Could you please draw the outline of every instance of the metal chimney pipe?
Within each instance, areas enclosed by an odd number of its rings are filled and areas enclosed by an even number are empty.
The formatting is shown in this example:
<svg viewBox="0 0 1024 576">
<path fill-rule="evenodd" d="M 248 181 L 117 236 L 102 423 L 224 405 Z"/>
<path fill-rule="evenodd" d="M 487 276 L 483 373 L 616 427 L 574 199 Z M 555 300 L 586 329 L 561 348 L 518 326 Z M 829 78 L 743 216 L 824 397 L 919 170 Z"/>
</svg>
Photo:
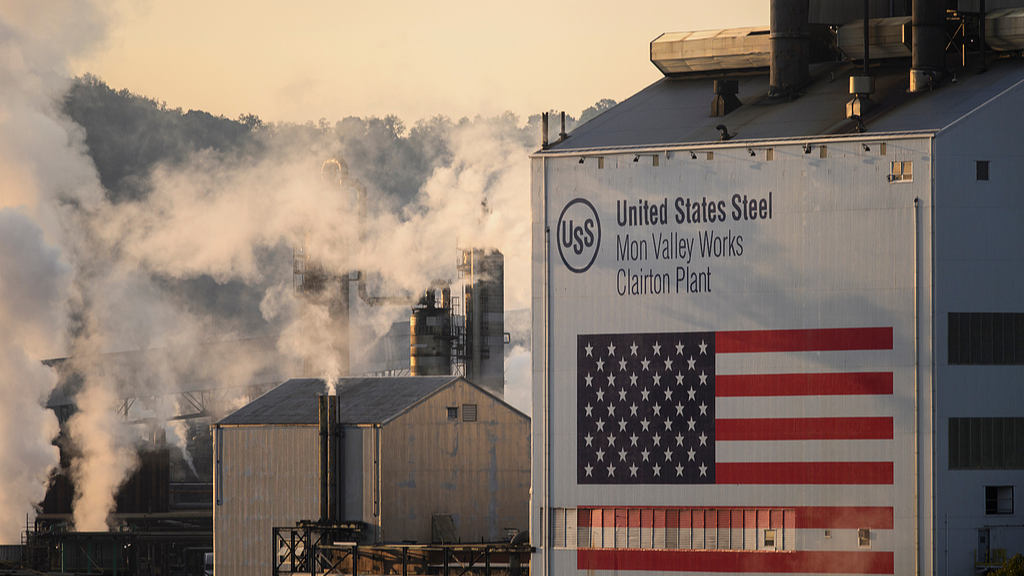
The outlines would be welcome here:
<svg viewBox="0 0 1024 576">
<path fill-rule="evenodd" d="M 869 63 L 870 65 L 870 30 L 869 26 L 870 0 L 863 0 L 863 41 L 864 47 L 863 70 L 863 76 L 870 76 Z"/>
<path fill-rule="evenodd" d="M 805 84 L 809 75 L 809 0 L 771 0 L 770 9 L 770 34 L 769 38 L 770 58 L 770 78 L 769 97 L 782 97 L 791 96 Z"/>
<path fill-rule="evenodd" d="M 318 396 L 319 429 L 320 437 L 320 520 L 321 524 L 334 525 L 341 521 L 342 511 L 341 484 L 341 447 L 338 417 L 338 397 L 329 395 Z"/>
<path fill-rule="evenodd" d="M 980 12 L 980 40 L 981 62 L 981 69 L 983 72 L 987 70 L 987 60 L 986 56 L 987 48 L 986 44 L 987 40 L 986 35 L 986 5 L 985 0 L 980 0 L 979 10 Z"/>
<path fill-rule="evenodd" d="M 917 92 L 928 88 L 945 72 L 945 47 L 946 43 L 945 24 L 945 8 L 942 0 L 912 0 L 912 67 L 910 73 L 910 92 Z"/>
</svg>

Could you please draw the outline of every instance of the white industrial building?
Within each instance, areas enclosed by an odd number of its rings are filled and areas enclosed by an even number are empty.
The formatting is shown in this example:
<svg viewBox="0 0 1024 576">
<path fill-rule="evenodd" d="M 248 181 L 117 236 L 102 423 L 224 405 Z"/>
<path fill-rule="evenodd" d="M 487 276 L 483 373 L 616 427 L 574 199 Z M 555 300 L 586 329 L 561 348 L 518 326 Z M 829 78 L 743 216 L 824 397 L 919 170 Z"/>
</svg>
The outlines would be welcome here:
<svg viewBox="0 0 1024 576">
<path fill-rule="evenodd" d="M 786 2 L 772 1 L 772 27 L 662 36 L 651 43 L 652 60 L 667 76 L 532 155 L 534 333 L 532 530 L 534 575 L 676 573 L 975 574 L 1024 551 L 1024 510 L 1014 501 L 1024 483 L 1024 111 L 1023 11 L 1000 3 L 930 2 L 871 2 L 867 63 L 860 3 Z"/>
<path fill-rule="evenodd" d="M 320 414 L 326 387 L 322 379 L 295 379 L 287 381 L 214 425 L 214 531 L 215 569 L 218 576 L 274 573 L 281 551 L 275 549 L 274 528 L 293 527 L 302 520 L 326 526 L 365 523 L 359 545 L 436 542 L 439 536 L 450 542 L 507 542 L 512 534 L 528 529 L 529 475 L 529 418 L 486 390 L 459 376 L 421 376 L 417 377 L 343 378 L 336 382 L 336 394 L 330 396 L 333 414 L 329 435 L 339 441 L 328 449 L 336 463 L 322 461 L 324 437 Z"/>
</svg>

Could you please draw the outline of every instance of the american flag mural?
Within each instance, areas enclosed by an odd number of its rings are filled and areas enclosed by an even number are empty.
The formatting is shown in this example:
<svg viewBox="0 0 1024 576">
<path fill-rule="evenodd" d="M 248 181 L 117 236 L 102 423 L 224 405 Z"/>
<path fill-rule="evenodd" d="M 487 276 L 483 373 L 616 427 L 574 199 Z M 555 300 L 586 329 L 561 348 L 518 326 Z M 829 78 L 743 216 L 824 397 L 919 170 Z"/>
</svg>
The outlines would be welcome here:
<svg viewBox="0 0 1024 576">
<path fill-rule="evenodd" d="M 744 331 L 585 334 L 577 336 L 577 483 L 581 485 L 876 485 L 889 494 L 894 483 L 892 394 L 893 368 L 858 372 L 859 359 L 870 358 L 892 367 L 893 331 L 891 327 Z M 893 530 L 895 513 L 889 496 L 840 507 L 823 501 L 795 507 L 792 502 L 761 501 L 753 496 L 712 508 L 682 497 L 671 506 L 624 507 L 613 502 L 580 503 L 571 520 L 576 522 L 577 570 L 593 571 L 895 574 L 894 552 L 870 549 L 820 550 L 794 549 L 794 530 Z M 827 450 L 764 449 L 765 444 L 805 446 L 801 441 L 826 441 Z M 764 365 L 817 368 L 779 373 L 742 369 Z M 801 406 L 793 411 L 767 409 L 772 401 Z M 838 361 L 813 362 L 822 353 L 837 353 Z M 847 411 L 853 398 L 867 399 L 860 410 Z M 782 362 L 762 361 L 785 356 Z"/>
<path fill-rule="evenodd" d="M 720 368 L 732 355 L 807 352 L 893 350 L 893 331 L 888 327 L 830 329 L 578 335 L 577 340 L 577 483 L 584 484 L 893 484 L 893 461 L 856 460 L 837 453 L 833 460 L 799 460 L 783 461 L 722 459 L 721 446 L 762 441 L 813 440 L 838 440 L 837 450 L 861 440 L 893 440 L 892 416 L 843 415 L 826 412 L 798 417 L 753 417 L 749 414 L 730 414 L 728 399 L 764 399 L 783 396 L 892 396 L 892 371 L 851 372 L 835 371 L 777 374 L 718 374 Z"/>
</svg>

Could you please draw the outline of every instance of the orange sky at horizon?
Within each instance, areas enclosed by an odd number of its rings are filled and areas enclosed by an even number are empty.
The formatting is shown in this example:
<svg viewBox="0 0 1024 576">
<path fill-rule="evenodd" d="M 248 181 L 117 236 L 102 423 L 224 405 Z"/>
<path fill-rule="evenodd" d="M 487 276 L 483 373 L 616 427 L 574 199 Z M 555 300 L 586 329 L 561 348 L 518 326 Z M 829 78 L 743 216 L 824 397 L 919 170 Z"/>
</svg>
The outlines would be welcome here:
<svg viewBox="0 0 1024 576">
<path fill-rule="evenodd" d="M 300 122 L 395 114 L 409 126 L 420 119 L 443 114 L 454 119 L 512 111 L 522 119 L 545 110 L 563 110 L 574 116 L 603 97 L 621 101 L 661 77 L 649 60 L 649 42 L 663 32 L 767 25 L 769 4 L 766 0 L 726 0 L 715 4 L 693 0 L 624 4 L 607 0 L 547 2 L 532 0 L 499 7 L 469 0 L 447 0 L 435 3 L 355 3 L 326 0 L 307 0 L 291 3 L 181 0 L 173 3 L 116 4 L 105 42 L 90 54 L 72 61 L 72 74 L 92 73 L 111 85 L 166 102 L 170 108 L 197 109 L 232 118 L 251 112 L 266 121 Z"/>
</svg>

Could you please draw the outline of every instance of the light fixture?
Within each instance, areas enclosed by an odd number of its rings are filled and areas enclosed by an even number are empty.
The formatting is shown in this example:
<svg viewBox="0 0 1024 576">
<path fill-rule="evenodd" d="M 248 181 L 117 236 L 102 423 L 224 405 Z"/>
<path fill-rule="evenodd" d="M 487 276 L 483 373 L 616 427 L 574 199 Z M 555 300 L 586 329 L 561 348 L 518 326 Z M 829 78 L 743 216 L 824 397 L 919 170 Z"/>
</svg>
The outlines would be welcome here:
<svg viewBox="0 0 1024 576">
<path fill-rule="evenodd" d="M 640 158 L 639 154 L 638 154 L 634 156 L 633 162 L 638 162 Z"/>
<path fill-rule="evenodd" d="M 747 148 L 747 150 L 750 156 L 753 157 L 756 155 L 754 150 L 751 148 Z"/>
<path fill-rule="evenodd" d="M 870 151 L 870 147 L 866 144 L 862 144 L 862 147 L 863 151 L 868 152 Z"/>
<path fill-rule="evenodd" d="M 696 152 L 691 151 L 689 152 L 691 159 L 695 160 L 697 157 L 695 153 Z"/>
<path fill-rule="evenodd" d="M 804 154 L 810 154 L 811 150 L 811 145 L 809 144 L 804 144 L 803 146 L 803 150 Z"/>
<path fill-rule="evenodd" d="M 583 164 L 585 159 L 586 158 L 582 157 L 579 160 L 579 164 Z"/>
</svg>

